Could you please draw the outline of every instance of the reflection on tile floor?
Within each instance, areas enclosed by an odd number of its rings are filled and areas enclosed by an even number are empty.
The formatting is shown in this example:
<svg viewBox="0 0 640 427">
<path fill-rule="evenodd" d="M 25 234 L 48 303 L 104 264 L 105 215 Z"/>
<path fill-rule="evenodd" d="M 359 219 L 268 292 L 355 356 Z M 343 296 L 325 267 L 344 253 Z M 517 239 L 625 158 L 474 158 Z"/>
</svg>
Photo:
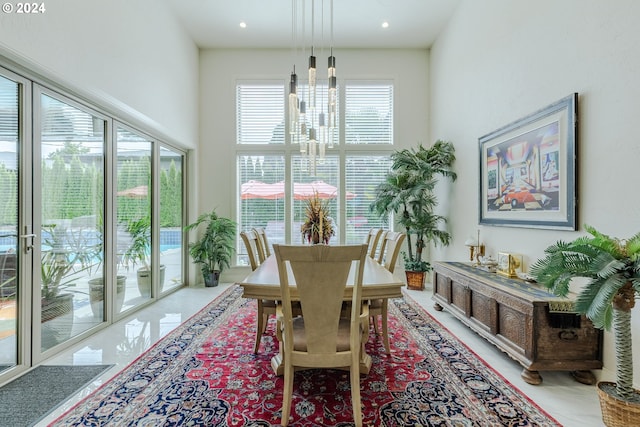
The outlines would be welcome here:
<svg viewBox="0 0 640 427">
<path fill-rule="evenodd" d="M 83 342 L 47 360 L 44 364 L 115 364 L 113 368 L 107 371 L 93 383 L 78 393 L 36 426 L 45 426 L 81 399 L 86 396 L 125 367 L 157 341 L 198 311 L 232 284 L 223 284 L 213 288 L 185 288 L 130 316 L 94 335 Z M 574 381 L 568 372 L 542 372 L 543 384 L 536 386 L 527 384 L 520 379 L 521 366 L 465 326 L 446 312 L 436 312 L 431 301 L 431 289 L 427 287 L 422 291 L 404 290 L 417 301 L 441 323 L 470 347 L 473 351 L 501 374 L 504 378 L 531 398 L 544 410 L 566 427 L 602 426 L 596 387 L 584 385 Z"/>
</svg>

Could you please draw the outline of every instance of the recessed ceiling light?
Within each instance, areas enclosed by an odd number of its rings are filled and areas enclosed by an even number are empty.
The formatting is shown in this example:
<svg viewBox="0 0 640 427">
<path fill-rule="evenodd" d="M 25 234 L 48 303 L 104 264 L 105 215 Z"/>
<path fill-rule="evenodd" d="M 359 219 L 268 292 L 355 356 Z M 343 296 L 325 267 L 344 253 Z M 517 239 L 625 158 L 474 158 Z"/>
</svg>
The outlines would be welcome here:
<svg viewBox="0 0 640 427">
<path fill-rule="evenodd" d="M 389 27 L 389 23 L 386 21 L 385 20 L 382 24 L 382 28 L 387 28 Z"/>
<path fill-rule="evenodd" d="M 242 28 L 246 28 L 247 26 L 246 22 L 242 21 L 243 22 L 240 22 L 239 26 Z"/>
</svg>

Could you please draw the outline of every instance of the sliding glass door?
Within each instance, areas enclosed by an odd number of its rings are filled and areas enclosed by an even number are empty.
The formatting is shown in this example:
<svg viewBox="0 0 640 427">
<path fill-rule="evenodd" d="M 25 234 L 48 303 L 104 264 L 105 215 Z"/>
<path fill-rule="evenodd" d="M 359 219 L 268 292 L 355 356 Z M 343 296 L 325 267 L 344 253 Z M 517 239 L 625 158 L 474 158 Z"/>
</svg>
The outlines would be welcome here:
<svg viewBox="0 0 640 427">
<path fill-rule="evenodd" d="M 116 174 L 117 190 L 117 210 L 116 219 L 118 231 L 116 239 L 118 270 L 118 275 L 127 279 L 127 290 L 122 311 L 142 304 L 152 299 L 152 277 L 153 273 L 151 251 L 152 246 L 151 221 L 151 174 L 152 142 L 143 135 L 118 126 L 116 132 L 117 170 Z"/>
<path fill-rule="evenodd" d="M 40 92 L 38 109 L 41 113 L 39 122 L 40 130 L 34 152 L 34 158 L 40 158 L 39 168 L 33 168 L 40 186 L 39 196 L 41 215 L 34 223 L 40 234 L 39 258 L 40 262 L 40 307 L 34 305 L 35 313 L 40 308 L 40 349 L 42 353 L 103 322 L 105 294 L 103 272 L 105 256 L 103 236 L 105 164 L 106 122 L 95 113 L 59 96 Z"/>
<path fill-rule="evenodd" d="M 165 275 L 161 291 L 166 292 L 183 285 L 183 273 L 184 251 L 182 238 L 183 234 L 182 227 L 184 214 L 183 209 L 183 154 L 165 147 L 160 147 L 160 152 L 159 219 L 159 235 L 160 269 Z"/>
<path fill-rule="evenodd" d="M 18 212 L 19 179 L 18 170 L 19 166 L 20 128 L 20 110 L 21 84 L 0 74 L 0 195 L 0 262 L 0 372 L 15 366 L 18 362 L 18 326 L 19 300 L 22 296 L 18 286 L 18 268 L 19 256 L 18 237 L 19 233 Z"/>
<path fill-rule="evenodd" d="M 0 67 L 0 384 L 15 377 L 67 346 L 72 346 L 102 327 L 119 319 L 156 298 L 183 285 L 186 254 L 183 244 L 185 153 L 117 120 L 94 105 L 65 92 L 52 89 Z"/>
</svg>

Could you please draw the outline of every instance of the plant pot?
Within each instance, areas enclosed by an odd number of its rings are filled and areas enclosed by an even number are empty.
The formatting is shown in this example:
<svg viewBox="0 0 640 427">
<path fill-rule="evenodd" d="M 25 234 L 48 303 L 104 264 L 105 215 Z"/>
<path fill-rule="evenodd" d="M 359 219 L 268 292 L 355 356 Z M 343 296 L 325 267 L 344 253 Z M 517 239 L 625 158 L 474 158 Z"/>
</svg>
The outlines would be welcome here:
<svg viewBox="0 0 640 427">
<path fill-rule="evenodd" d="M 620 399 L 614 395 L 616 385 L 612 382 L 599 382 L 597 386 L 601 409 L 603 422 L 608 427 L 619 427 L 636 426 L 640 425 L 640 391 L 634 389 L 634 397 L 633 401 L 628 401 Z"/>
<path fill-rule="evenodd" d="M 422 271 L 405 271 L 408 289 L 415 290 L 423 290 L 424 286 L 424 283 L 426 272 Z"/>
<path fill-rule="evenodd" d="M 220 271 L 215 271 L 207 273 L 203 273 L 204 283 L 205 283 L 205 287 L 213 287 L 218 286 L 219 282 Z"/>
<path fill-rule="evenodd" d="M 74 321 L 73 302 L 74 294 L 61 294 L 51 297 L 41 299 L 41 320 L 42 336 L 41 340 L 42 350 L 47 350 L 57 345 L 70 339 Z"/>
<path fill-rule="evenodd" d="M 103 318 L 104 306 L 103 302 L 104 298 L 104 291 L 103 276 L 88 280 L 89 286 L 90 303 L 94 318 L 102 320 Z M 123 307 L 126 287 L 126 276 L 122 275 L 117 275 L 117 287 L 115 305 L 116 313 L 119 313 Z"/>
<path fill-rule="evenodd" d="M 73 312 L 73 302 L 74 294 L 61 294 L 47 298 L 42 298 L 41 303 L 41 322 L 44 323 L 53 319 L 66 315 Z"/>
<path fill-rule="evenodd" d="M 142 297 L 146 297 L 147 298 L 151 297 L 151 275 L 149 270 L 145 268 L 142 268 L 137 271 L 137 282 L 139 291 Z M 162 291 L 164 283 L 166 266 L 162 265 L 160 267 L 160 291 Z"/>
</svg>

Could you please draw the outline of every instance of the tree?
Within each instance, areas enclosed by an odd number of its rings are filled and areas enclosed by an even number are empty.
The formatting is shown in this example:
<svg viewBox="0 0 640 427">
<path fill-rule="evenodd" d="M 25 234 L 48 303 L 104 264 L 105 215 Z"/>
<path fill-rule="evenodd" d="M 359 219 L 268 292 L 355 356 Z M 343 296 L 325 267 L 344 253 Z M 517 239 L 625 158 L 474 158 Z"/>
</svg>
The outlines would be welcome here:
<svg viewBox="0 0 640 427">
<path fill-rule="evenodd" d="M 453 145 L 449 142 L 439 140 L 428 150 L 421 145 L 416 149 L 404 149 L 391 154 L 392 166 L 384 181 L 376 189 L 376 198 L 369 208 L 382 217 L 397 213 L 396 221 L 405 228 L 407 236 L 408 255 L 405 254 L 405 269 L 412 271 L 430 271 L 430 264 L 423 260 L 423 250 L 428 242 L 440 243 L 447 246 L 450 241 L 450 233 L 440 228 L 447 221 L 446 217 L 433 213 L 438 204 L 434 191 L 440 175 L 456 181 L 457 176 L 452 168 L 455 158 Z"/>
</svg>

